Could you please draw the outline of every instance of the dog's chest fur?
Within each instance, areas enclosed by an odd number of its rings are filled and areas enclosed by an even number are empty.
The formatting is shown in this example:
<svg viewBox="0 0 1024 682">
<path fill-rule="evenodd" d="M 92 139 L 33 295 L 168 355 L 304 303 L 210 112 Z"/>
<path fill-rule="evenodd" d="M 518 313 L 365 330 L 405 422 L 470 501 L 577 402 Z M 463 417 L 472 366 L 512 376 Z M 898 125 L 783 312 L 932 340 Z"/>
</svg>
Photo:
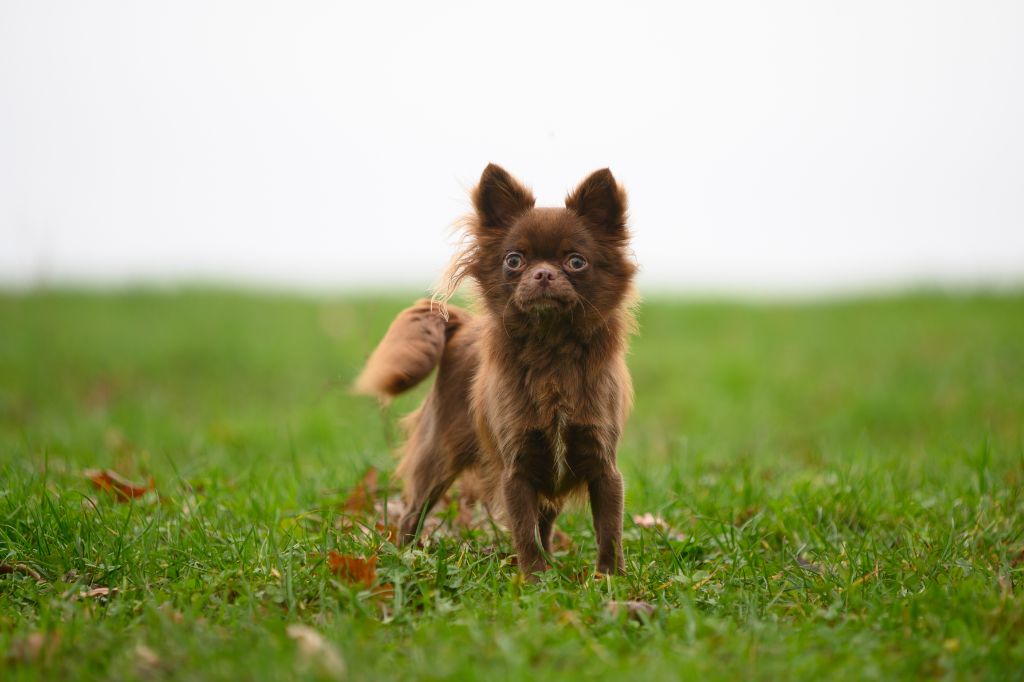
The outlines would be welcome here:
<svg viewBox="0 0 1024 682">
<path fill-rule="evenodd" d="M 532 475 L 537 478 L 542 490 L 557 495 L 578 483 L 577 476 L 570 463 L 570 429 L 573 424 L 590 421 L 580 397 L 586 389 L 586 369 L 580 364 L 571 361 L 556 368 L 535 368 L 526 372 L 525 381 L 531 426 L 541 432 L 544 445 L 531 463 Z"/>
<path fill-rule="evenodd" d="M 566 436 L 567 417 L 561 412 L 557 414 L 554 430 L 552 453 L 554 460 L 554 476 L 553 487 L 556 491 L 561 489 L 565 484 L 568 471 Z"/>
<path fill-rule="evenodd" d="M 558 499 L 578 489 L 600 465 L 592 459 L 600 456 L 593 444 L 595 430 L 606 434 L 618 427 L 619 417 L 614 408 L 620 403 L 616 391 L 626 390 L 609 374 L 614 371 L 614 353 L 581 340 L 568 333 L 523 339 L 510 339 L 502 327 L 481 328 L 480 365 L 474 377 L 473 402 L 481 445 L 498 457 L 503 469 L 514 469 L 527 478 L 542 497 Z"/>
</svg>

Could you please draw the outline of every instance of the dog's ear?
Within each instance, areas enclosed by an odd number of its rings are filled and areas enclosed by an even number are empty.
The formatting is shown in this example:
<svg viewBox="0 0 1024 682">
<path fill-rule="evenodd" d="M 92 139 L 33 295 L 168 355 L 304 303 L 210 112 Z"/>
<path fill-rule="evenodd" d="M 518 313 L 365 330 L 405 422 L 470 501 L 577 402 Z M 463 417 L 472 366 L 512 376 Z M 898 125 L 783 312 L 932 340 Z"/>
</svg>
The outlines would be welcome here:
<svg viewBox="0 0 1024 682">
<path fill-rule="evenodd" d="M 503 229 L 509 227 L 514 219 L 534 206 L 535 199 L 530 190 L 523 186 L 501 167 L 491 163 L 484 170 L 478 184 L 473 193 L 473 202 L 482 227 Z"/>
<path fill-rule="evenodd" d="M 605 168 L 592 173 L 567 197 L 565 203 L 567 208 L 586 220 L 593 226 L 609 234 L 615 234 L 624 232 L 626 220 L 627 201 L 625 192 L 617 183 L 609 169 Z"/>
</svg>

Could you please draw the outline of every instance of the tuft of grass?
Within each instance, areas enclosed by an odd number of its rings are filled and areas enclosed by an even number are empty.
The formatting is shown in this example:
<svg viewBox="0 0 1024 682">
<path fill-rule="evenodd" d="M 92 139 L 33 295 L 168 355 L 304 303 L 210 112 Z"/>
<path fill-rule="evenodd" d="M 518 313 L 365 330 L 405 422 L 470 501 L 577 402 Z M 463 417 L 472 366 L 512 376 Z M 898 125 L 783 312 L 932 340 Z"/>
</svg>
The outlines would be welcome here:
<svg viewBox="0 0 1024 682">
<path fill-rule="evenodd" d="M 555 553 L 556 567 L 535 586 L 519 580 L 507 538 L 486 527 L 436 533 L 424 547 L 397 549 L 378 531 L 358 532 L 346 522 L 345 500 L 368 466 L 392 471 L 395 419 L 422 398 L 422 387 L 383 413 L 370 401 L 348 395 L 346 387 L 404 299 L 308 298 L 196 290 L 173 293 L 44 291 L 0 296 L 0 567 L 0 653 L 4 679 L 315 679 L 341 676 L 338 666 L 322 666 L 289 637 L 286 626 L 302 622 L 320 633 L 354 679 L 644 679 L 915 678 L 1022 679 L 1024 659 L 1024 294 L 912 294 L 887 298 L 795 304 L 745 304 L 657 299 L 644 304 L 630 362 L 637 390 L 636 409 L 619 453 L 627 485 L 626 577 L 593 577 L 594 539 L 585 508 L 559 520 L 573 543 Z M 140 482 L 152 476 L 157 491 L 123 504 L 93 488 L 81 473 L 88 468 L 111 469 Z M 329 552 L 376 558 L 381 591 L 350 584 L 329 570 Z M 651 617 L 611 613 L 610 600 L 653 603 Z M 446 525 L 459 514 L 455 503 L 437 511 Z M 650 513 L 657 523 L 631 518 Z"/>
</svg>

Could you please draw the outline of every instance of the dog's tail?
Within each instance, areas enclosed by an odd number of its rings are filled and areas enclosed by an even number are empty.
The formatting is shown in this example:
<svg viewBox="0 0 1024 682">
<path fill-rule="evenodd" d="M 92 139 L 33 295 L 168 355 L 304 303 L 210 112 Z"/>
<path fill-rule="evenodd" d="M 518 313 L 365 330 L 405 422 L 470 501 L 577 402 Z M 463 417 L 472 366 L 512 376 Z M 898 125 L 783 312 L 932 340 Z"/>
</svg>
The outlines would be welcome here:
<svg viewBox="0 0 1024 682">
<path fill-rule="evenodd" d="M 353 387 L 354 392 L 374 396 L 386 400 L 410 389 L 423 381 L 440 362 L 447 337 L 468 319 L 468 313 L 449 305 L 447 320 L 442 314 L 441 310 L 428 299 L 421 299 L 398 315 L 392 323 L 381 341 L 371 355 Z"/>
</svg>

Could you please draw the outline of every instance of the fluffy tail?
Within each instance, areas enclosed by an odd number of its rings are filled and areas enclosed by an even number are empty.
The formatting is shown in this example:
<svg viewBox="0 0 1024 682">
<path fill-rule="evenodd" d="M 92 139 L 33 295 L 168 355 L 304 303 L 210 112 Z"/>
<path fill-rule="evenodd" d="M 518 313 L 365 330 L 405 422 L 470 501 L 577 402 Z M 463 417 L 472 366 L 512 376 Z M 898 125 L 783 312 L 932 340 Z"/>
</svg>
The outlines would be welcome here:
<svg viewBox="0 0 1024 682">
<path fill-rule="evenodd" d="M 447 336 L 467 319 L 467 313 L 457 308 L 449 306 L 447 321 L 441 311 L 427 299 L 422 299 L 400 313 L 391 324 L 384 337 L 370 356 L 363 370 L 354 383 L 353 390 L 357 393 L 376 396 L 382 400 L 386 400 L 410 389 L 423 381 L 440 362 Z"/>
</svg>

